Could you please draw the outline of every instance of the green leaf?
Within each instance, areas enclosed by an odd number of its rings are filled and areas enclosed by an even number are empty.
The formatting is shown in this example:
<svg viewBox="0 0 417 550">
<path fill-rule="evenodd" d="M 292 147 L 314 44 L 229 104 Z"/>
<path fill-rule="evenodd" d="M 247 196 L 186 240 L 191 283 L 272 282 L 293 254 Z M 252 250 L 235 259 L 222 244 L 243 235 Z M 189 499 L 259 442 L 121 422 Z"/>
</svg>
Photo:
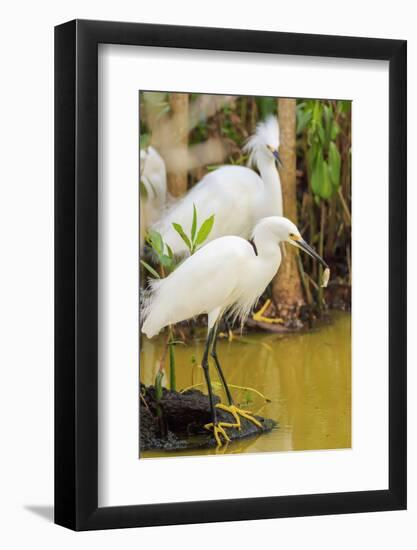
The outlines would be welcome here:
<svg viewBox="0 0 417 550">
<path fill-rule="evenodd" d="M 329 169 L 328 163 L 323 159 L 323 154 L 321 149 L 318 153 L 316 161 L 313 170 L 311 178 L 311 184 L 312 190 L 315 196 L 322 199 L 329 199 L 332 195 L 334 190 L 331 185 Z"/>
<path fill-rule="evenodd" d="M 160 278 L 159 274 L 155 271 L 155 269 L 151 267 L 148 263 L 143 260 L 140 260 L 141 263 L 154 277 L 159 279 Z"/>
<path fill-rule="evenodd" d="M 316 125 L 317 125 L 321 124 L 322 112 L 322 108 L 321 101 L 317 100 L 315 100 L 314 103 L 313 116 L 313 120 Z"/>
<path fill-rule="evenodd" d="M 172 260 L 168 255 L 164 254 L 163 253 L 160 257 L 159 255 L 159 263 L 164 267 L 170 268 L 172 265 Z"/>
<path fill-rule="evenodd" d="M 211 165 L 207 165 L 206 168 L 208 172 L 211 172 L 217 169 L 222 165 L 219 164 L 215 164 Z"/>
<path fill-rule="evenodd" d="M 332 108 L 328 105 L 324 105 L 324 110 L 325 132 L 325 147 L 327 148 L 330 140 L 331 132 L 333 117 L 333 113 Z"/>
<path fill-rule="evenodd" d="M 323 107 L 325 124 L 327 125 L 331 122 L 333 115 L 332 110 L 330 106 L 325 104 Z"/>
<path fill-rule="evenodd" d="M 331 140 L 335 140 L 339 134 L 341 130 L 339 124 L 334 120 L 332 124 L 330 135 Z"/>
<path fill-rule="evenodd" d="M 277 102 L 275 97 L 268 97 L 262 96 L 264 97 L 257 97 L 255 100 L 259 109 L 260 113 L 260 118 L 262 119 L 267 117 L 268 115 L 276 113 Z"/>
<path fill-rule="evenodd" d="M 337 189 L 340 185 L 341 163 L 341 156 L 336 144 L 332 141 L 329 145 L 329 170 L 331 182 L 333 186 Z"/>
<path fill-rule="evenodd" d="M 170 376 L 170 390 L 172 391 L 176 391 L 176 374 L 175 361 L 175 357 L 174 346 L 172 342 L 169 345 L 169 354 Z"/>
<path fill-rule="evenodd" d="M 149 230 L 147 237 L 147 241 L 150 245 L 157 253 L 159 255 L 163 254 L 164 249 L 164 245 L 162 237 L 160 233 L 156 231 L 152 230 Z"/>
<path fill-rule="evenodd" d="M 344 114 L 348 113 L 349 110 L 351 105 L 351 101 L 349 100 L 341 100 L 337 101 L 337 107 L 338 111 Z"/>
<path fill-rule="evenodd" d="M 197 237 L 195 242 L 196 246 L 201 245 L 208 237 L 213 227 L 214 221 L 214 213 L 213 215 L 206 219 L 201 226 L 198 232 Z"/>
<path fill-rule="evenodd" d="M 160 401 L 162 398 L 163 394 L 162 381 L 164 374 L 162 371 L 158 371 L 155 378 L 155 384 L 154 382 L 155 388 L 155 397 L 156 401 Z"/>
<path fill-rule="evenodd" d="M 174 254 L 172 248 L 166 243 L 165 243 L 168 253 L 169 256 L 172 261 L 174 257 Z"/>
<path fill-rule="evenodd" d="M 321 144 L 324 145 L 325 143 L 325 131 L 323 126 L 321 125 L 317 127 L 317 130 L 318 134 Z"/>
<path fill-rule="evenodd" d="M 196 208 L 194 202 L 193 204 L 193 214 L 191 232 L 191 241 L 194 243 L 196 233 L 197 225 L 197 213 Z"/>
<path fill-rule="evenodd" d="M 307 159 L 309 171 L 310 175 L 312 173 L 317 159 L 318 154 L 321 149 L 319 145 L 317 143 L 313 143 L 311 147 L 309 149 L 307 153 Z"/>
<path fill-rule="evenodd" d="M 192 245 L 188 237 L 185 233 L 181 225 L 177 223 L 172 223 L 172 224 L 174 228 L 183 240 L 190 251 L 191 253 L 192 249 Z"/>
<path fill-rule="evenodd" d="M 310 124 L 312 117 L 312 112 L 309 110 L 303 110 L 299 109 L 301 110 L 297 110 L 297 125 L 296 134 L 298 135 L 302 133 L 306 127 Z"/>
<path fill-rule="evenodd" d="M 323 163 L 323 179 L 321 183 L 320 190 L 320 197 L 323 199 L 329 199 L 332 195 L 334 190 L 333 190 L 330 177 L 330 172 L 328 163 L 325 160 Z"/>
</svg>

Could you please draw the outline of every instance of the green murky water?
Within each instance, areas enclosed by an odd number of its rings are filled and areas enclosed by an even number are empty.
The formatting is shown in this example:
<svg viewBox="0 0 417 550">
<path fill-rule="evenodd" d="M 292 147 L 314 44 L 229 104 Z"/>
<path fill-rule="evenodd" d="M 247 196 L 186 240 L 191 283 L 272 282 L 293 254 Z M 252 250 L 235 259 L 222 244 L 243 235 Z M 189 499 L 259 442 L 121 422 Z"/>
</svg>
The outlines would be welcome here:
<svg viewBox="0 0 417 550">
<path fill-rule="evenodd" d="M 351 444 L 351 318 L 349 313 L 334 312 L 330 323 L 305 333 L 274 335 L 264 333 L 245 335 L 230 342 L 225 339 L 219 340 L 218 353 L 226 378 L 231 387 L 236 403 L 246 403 L 249 411 L 277 420 L 279 427 L 268 434 L 255 438 L 234 442 L 218 451 L 212 449 L 163 453 L 148 451 L 141 453 L 141 457 L 200 455 L 220 453 L 243 453 L 349 448 Z M 197 384 L 205 391 L 203 372 L 199 365 L 205 341 L 201 340 L 186 346 L 176 346 L 177 380 L 177 390 Z M 142 338 L 140 380 L 148 385 L 153 383 L 162 352 L 163 340 Z M 225 400 L 214 367 L 210 370 L 215 387 L 215 392 Z M 256 389 L 272 401 L 267 403 L 253 391 L 236 388 L 232 386 L 242 386 Z"/>
</svg>

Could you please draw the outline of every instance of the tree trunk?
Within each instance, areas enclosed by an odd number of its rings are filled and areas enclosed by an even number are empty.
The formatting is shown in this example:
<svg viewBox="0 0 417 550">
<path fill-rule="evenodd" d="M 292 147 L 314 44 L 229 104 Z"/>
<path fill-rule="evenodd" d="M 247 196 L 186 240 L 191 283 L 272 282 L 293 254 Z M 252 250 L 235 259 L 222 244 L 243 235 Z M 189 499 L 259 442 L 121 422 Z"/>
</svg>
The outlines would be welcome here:
<svg viewBox="0 0 417 550">
<path fill-rule="evenodd" d="M 183 195 L 187 190 L 187 160 L 189 121 L 189 108 L 188 94 L 184 93 L 170 93 L 170 104 L 172 115 L 172 123 L 170 126 L 173 134 L 175 153 L 177 160 L 182 159 L 179 163 L 180 167 L 173 172 L 168 171 L 168 188 L 170 193 L 175 197 Z"/>
<path fill-rule="evenodd" d="M 282 190 L 284 215 L 297 225 L 296 176 L 296 99 L 278 99 L 278 107 L 280 134 L 280 155 L 283 165 L 280 171 L 280 175 Z M 304 303 L 303 294 L 296 253 L 291 246 L 287 245 L 279 271 L 272 283 L 272 296 L 278 317 L 282 319 L 287 326 L 300 326 L 301 322 L 299 318 L 300 308 Z"/>
</svg>

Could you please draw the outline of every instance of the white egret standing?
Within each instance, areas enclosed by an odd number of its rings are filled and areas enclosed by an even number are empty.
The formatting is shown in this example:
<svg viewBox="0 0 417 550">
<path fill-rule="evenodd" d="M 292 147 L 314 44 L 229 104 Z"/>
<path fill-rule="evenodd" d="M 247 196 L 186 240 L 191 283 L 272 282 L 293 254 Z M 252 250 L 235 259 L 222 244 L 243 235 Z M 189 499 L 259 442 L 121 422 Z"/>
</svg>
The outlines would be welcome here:
<svg viewBox="0 0 417 550">
<path fill-rule="evenodd" d="M 159 333 L 162 328 L 194 317 L 200 314 L 208 314 L 208 335 L 202 361 L 202 365 L 207 385 L 213 422 L 204 426 L 213 431 L 217 444 L 221 445 L 221 435 L 227 442 L 229 439 L 224 428 L 233 427 L 240 429 L 240 415 L 259 426 L 259 422 L 249 413 L 236 407 L 221 369 L 216 350 L 218 324 L 223 314 L 227 312 L 243 322 L 279 268 L 281 261 L 280 243 L 287 242 L 305 251 L 325 266 L 328 275 L 328 265 L 302 238 L 296 226 L 286 218 L 273 216 L 262 219 L 255 227 L 251 242 L 237 236 L 227 236 L 219 238 L 207 244 L 187 259 L 165 279 L 153 280 L 150 287 L 149 294 L 142 312 L 144 320 L 141 331 L 150 338 Z M 208 366 L 208 357 L 211 353 L 227 395 L 228 405 L 220 404 L 216 406 L 231 413 L 234 423 L 219 423 L 213 401 L 213 396 Z"/>
<path fill-rule="evenodd" d="M 145 195 L 140 202 L 140 225 L 141 241 L 142 243 L 147 229 L 161 217 L 166 206 L 169 195 L 167 191 L 167 179 L 165 163 L 155 148 L 150 146 L 140 151 L 140 179 L 145 189 Z"/>
<path fill-rule="evenodd" d="M 273 215 L 282 216 L 282 196 L 280 180 L 276 165 L 280 161 L 278 152 L 279 142 L 279 129 L 277 117 L 271 116 L 258 125 L 255 133 L 247 142 L 243 150 L 249 154 L 249 164 L 258 168 L 260 176 L 251 168 L 231 165 L 223 166 L 209 173 L 184 196 L 168 209 L 159 221 L 152 225 L 152 229 L 158 231 L 174 253 L 180 255 L 189 253 L 185 243 L 173 228 L 172 223 L 179 223 L 189 236 L 191 228 L 193 209 L 195 203 L 199 219 L 204 220 L 215 213 L 215 221 L 207 242 L 226 235 L 236 235 L 248 239 L 253 228 L 261 218 Z"/>
</svg>

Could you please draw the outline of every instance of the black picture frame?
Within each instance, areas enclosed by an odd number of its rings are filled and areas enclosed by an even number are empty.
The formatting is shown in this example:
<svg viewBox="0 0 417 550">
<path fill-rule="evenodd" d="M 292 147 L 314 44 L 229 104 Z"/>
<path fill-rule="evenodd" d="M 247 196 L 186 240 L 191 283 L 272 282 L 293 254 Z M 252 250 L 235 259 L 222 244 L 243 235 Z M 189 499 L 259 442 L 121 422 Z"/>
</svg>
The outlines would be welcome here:
<svg viewBox="0 0 417 550">
<path fill-rule="evenodd" d="M 75 20 L 55 27 L 55 523 L 76 530 L 85 530 L 332 514 L 406 509 L 406 111 L 406 41 L 227 29 L 186 27 L 98 21 Z M 98 325 L 98 130 L 98 43 L 265 53 L 380 60 L 389 61 L 389 489 L 383 490 L 160 504 L 110 507 L 98 507 L 98 352 L 97 347 Z"/>
</svg>

